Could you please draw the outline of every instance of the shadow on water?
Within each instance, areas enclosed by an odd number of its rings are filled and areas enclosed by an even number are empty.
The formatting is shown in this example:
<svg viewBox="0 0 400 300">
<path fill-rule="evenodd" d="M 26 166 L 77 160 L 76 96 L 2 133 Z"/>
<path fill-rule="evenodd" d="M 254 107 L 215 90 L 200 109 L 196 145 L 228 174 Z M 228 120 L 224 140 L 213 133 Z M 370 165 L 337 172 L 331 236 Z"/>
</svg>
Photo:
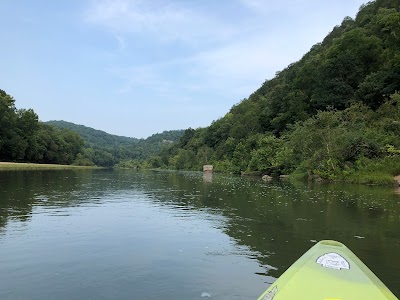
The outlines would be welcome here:
<svg viewBox="0 0 400 300">
<path fill-rule="evenodd" d="M 5 228 L 9 220 L 29 221 L 32 216 L 32 210 L 34 206 L 65 207 L 79 205 L 84 198 L 80 197 L 76 197 L 82 190 L 85 185 L 90 185 L 92 181 L 92 171 L 62 171 L 50 170 L 48 171 L 6 171 L 0 172 L 0 231 Z M 88 195 L 88 200 L 96 198 L 92 195 Z"/>
<path fill-rule="evenodd" d="M 317 241 L 324 239 L 332 239 L 342 241 L 359 256 L 395 293 L 399 294 L 398 286 L 400 266 L 400 197 L 393 192 L 393 188 L 342 184 L 312 184 L 279 182 L 265 183 L 255 180 L 221 176 L 214 176 L 212 183 L 208 180 L 195 180 L 196 174 L 183 174 L 180 176 L 172 175 L 168 178 L 169 186 L 174 186 L 173 199 L 182 205 L 199 209 L 206 209 L 212 213 L 220 214 L 226 217 L 224 232 L 233 238 L 238 244 L 250 247 L 256 257 L 265 268 L 266 274 L 278 277 L 300 256 Z M 164 192 L 156 193 L 156 198 L 162 201 Z"/>
<path fill-rule="evenodd" d="M 100 205 L 107 200 L 108 195 L 139 193 L 146 195 L 148 199 L 169 209 L 181 210 L 183 214 L 191 211 L 202 212 L 224 218 L 219 229 L 233 239 L 238 246 L 244 246 L 251 250 L 245 254 L 258 261 L 265 271 L 259 275 L 265 275 L 265 282 L 271 283 L 270 276 L 277 278 L 300 256 L 317 241 L 324 239 L 334 239 L 343 242 L 369 266 L 395 294 L 400 295 L 399 281 L 400 267 L 400 197 L 393 188 L 339 184 L 324 184 L 277 182 L 264 183 L 260 180 L 213 174 L 206 174 L 191 172 L 141 172 L 119 171 L 51 171 L 5 172 L 0 173 L 0 235 L 6 231 L 9 221 L 29 222 L 35 208 L 58 208 L 91 205 Z"/>
</svg>

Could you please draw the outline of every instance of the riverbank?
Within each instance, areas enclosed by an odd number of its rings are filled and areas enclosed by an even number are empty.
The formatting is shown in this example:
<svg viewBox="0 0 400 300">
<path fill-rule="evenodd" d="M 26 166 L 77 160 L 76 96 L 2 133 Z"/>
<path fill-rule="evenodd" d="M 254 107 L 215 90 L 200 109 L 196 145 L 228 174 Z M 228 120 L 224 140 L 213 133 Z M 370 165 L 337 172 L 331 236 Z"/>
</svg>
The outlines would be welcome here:
<svg viewBox="0 0 400 300">
<path fill-rule="evenodd" d="M 0 171 L 11 170 L 60 170 L 81 169 L 95 169 L 99 167 L 89 166 L 82 166 L 68 165 L 46 164 L 24 163 L 2 162 L 0 162 Z"/>
</svg>

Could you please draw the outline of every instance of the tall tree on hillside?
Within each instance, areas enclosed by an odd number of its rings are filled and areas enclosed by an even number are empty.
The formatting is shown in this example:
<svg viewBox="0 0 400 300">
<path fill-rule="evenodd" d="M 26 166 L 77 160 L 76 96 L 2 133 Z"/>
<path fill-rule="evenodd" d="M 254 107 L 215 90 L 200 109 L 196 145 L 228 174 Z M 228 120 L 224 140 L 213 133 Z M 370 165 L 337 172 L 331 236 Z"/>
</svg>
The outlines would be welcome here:
<svg viewBox="0 0 400 300">
<path fill-rule="evenodd" d="M 8 152 L 7 148 L 10 139 L 13 135 L 13 127 L 15 123 L 15 117 L 16 119 L 15 110 L 15 100 L 3 90 L 0 90 L 0 159 L 6 158 L 5 152 Z"/>
</svg>

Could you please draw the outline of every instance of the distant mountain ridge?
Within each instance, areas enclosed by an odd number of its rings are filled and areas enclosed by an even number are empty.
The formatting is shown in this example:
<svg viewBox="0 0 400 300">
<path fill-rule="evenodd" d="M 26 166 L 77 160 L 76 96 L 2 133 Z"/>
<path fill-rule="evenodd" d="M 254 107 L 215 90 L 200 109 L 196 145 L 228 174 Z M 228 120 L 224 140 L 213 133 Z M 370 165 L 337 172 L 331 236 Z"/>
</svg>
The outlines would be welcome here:
<svg viewBox="0 0 400 300">
<path fill-rule="evenodd" d="M 69 122 L 62 120 L 52 120 L 43 123 L 54 126 L 60 129 L 68 129 L 77 133 L 89 144 L 99 147 L 108 147 L 118 145 L 123 145 L 127 146 L 145 142 L 154 144 L 155 143 L 162 143 L 167 144 L 179 141 L 185 130 L 174 130 L 164 131 L 161 133 L 156 133 L 150 136 L 145 139 L 141 138 L 141 139 L 130 137 L 122 136 L 111 134 L 101 130 L 95 129 L 90 127 Z"/>
<path fill-rule="evenodd" d="M 88 144 L 93 145 L 100 147 L 109 147 L 113 145 L 130 145 L 138 143 L 140 139 L 122 136 L 110 134 L 106 132 L 99 130 L 83 125 L 79 125 L 74 123 L 61 120 L 52 120 L 44 123 L 54 126 L 60 129 L 68 129 L 73 131 L 79 134 Z"/>
<path fill-rule="evenodd" d="M 146 139 L 140 139 L 115 135 L 107 133 L 103 131 L 82 125 L 78 125 L 71 122 L 63 121 L 49 121 L 44 123 L 62 130 L 67 129 L 78 134 L 85 142 L 83 154 L 83 158 L 85 158 L 97 165 L 102 166 L 112 166 L 122 161 L 133 160 L 143 161 L 159 153 L 164 148 L 169 147 L 180 140 L 184 133 L 184 130 L 172 130 L 154 134 Z"/>
</svg>

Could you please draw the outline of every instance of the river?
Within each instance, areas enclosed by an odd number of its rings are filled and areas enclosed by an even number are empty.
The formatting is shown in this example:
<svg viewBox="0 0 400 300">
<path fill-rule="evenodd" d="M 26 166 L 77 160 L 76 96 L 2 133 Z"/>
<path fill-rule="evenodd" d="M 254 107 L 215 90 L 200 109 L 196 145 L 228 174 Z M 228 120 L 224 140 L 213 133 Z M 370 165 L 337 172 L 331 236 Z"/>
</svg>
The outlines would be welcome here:
<svg viewBox="0 0 400 300">
<path fill-rule="evenodd" d="M 0 299 L 183 299 L 255 299 L 299 257 L 317 241 L 324 239 L 334 239 L 344 243 L 363 260 L 399 298 L 400 290 L 400 193 L 391 187 L 386 187 L 334 184 L 317 184 L 278 182 L 265 183 L 258 179 L 245 178 L 216 174 L 207 176 L 197 172 L 150 172 L 92 170 L 68 171 L 22 171 L 0 172 Z"/>
</svg>

